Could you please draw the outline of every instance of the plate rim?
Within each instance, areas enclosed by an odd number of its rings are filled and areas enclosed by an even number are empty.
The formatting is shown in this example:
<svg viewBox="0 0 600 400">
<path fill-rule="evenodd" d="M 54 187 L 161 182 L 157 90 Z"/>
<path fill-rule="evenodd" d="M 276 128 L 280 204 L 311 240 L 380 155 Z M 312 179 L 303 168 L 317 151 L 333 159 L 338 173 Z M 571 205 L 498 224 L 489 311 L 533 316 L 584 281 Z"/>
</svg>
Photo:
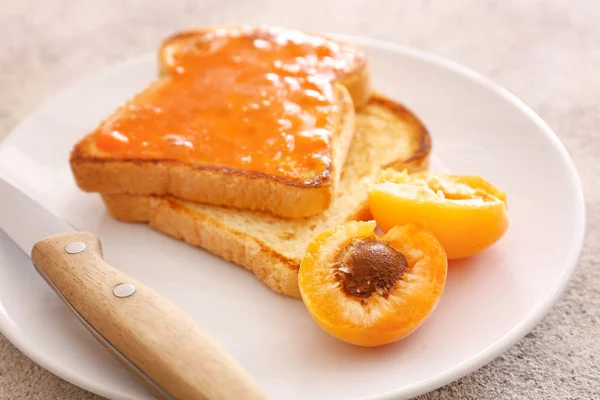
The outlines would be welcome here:
<svg viewBox="0 0 600 400">
<path fill-rule="evenodd" d="M 502 337 L 471 357 L 436 375 L 410 384 L 400 389 L 390 390 L 366 399 L 371 400 L 392 400 L 402 398 L 411 398 L 437 389 L 463 377 L 489 363 L 515 344 L 535 327 L 549 312 L 564 292 L 577 266 L 583 247 L 586 229 L 586 215 L 584 194 L 578 170 L 564 145 L 548 124 L 530 107 L 513 93 L 479 73 L 463 65 L 439 55 L 392 42 L 369 37 L 327 32 L 325 34 L 363 46 L 378 48 L 388 52 L 399 53 L 449 70 L 470 80 L 495 93 L 524 113 L 542 132 L 556 150 L 568 174 L 570 190 L 576 204 L 575 212 L 576 216 L 575 226 L 576 230 L 568 250 L 566 265 L 554 287 L 543 300 Z M 28 339 L 21 334 L 10 318 L 5 318 L 6 314 L 0 312 L 0 332 L 19 350 L 36 363 L 51 373 L 79 387 L 104 397 L 129 400 L 134 398 L 115 391 L 109 386 L 102 385 L 81 376 L 75 371 L 63 368 L 62 364 L 54 362 L 52 358 L 36 352 L 36 346 L 30 344 Z M 71 83 L 53 93 L 45 100 L 40 103 L 8 133 L 0 143 L 0 147 L 5 146 L 11 141 L 12 137 L 59 97 L 105 75 L 117 73 L 142 59 L 152 57 L 154 53 L 143 53 L 102 68 Z"/>
</svg>

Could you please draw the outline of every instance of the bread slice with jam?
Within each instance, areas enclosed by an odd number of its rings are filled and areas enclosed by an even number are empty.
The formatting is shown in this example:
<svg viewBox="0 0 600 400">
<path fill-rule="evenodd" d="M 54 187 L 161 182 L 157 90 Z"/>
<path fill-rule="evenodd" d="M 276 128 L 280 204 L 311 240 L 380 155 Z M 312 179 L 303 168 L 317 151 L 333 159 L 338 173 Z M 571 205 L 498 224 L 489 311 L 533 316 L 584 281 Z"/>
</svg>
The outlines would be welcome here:
<svg viewBox="0 0 600 400">
<path fill-rule="evenodd" d="M 359 48 L 323 36 L 281 28 L 261 27 L 232 27 L 203 29 L 177 34 L 164 41 L 159 51 L 160 77 L 108 117 L 94 130 L 76 144 L 71 154 L 70 164 L 78 186 L 84 191 L 114 194 L 168 196 L 193 202 L 266 212 L 285 218 L 302 218 L 320 214 L 331 206 L 354 131 L 355 108 L 360 109 L 370 96 L 370 77 L 367 57 Z"/>
</svg>

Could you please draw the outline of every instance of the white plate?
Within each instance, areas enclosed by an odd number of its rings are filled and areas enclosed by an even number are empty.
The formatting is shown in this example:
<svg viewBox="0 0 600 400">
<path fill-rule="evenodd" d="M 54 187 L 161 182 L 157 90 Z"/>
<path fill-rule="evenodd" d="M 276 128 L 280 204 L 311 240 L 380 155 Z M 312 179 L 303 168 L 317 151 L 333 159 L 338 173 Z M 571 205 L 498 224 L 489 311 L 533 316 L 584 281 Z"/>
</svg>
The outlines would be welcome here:
<svg viewBox="0 0 600 400">
<path fill-rule="evenodd" d="M 154 54 L 123 63 L 71 88 L 51 100 L 18 127 L 0 148 L 0 174 L 77 227 L 98 233 L 103 241 L 107 261 L 169 297 L 204 325 L 258 381 L 274 399 L 398 399 L 411 397 L 444 385 L 484 365 L 525 335 L 547 312 L 565 286 L 575 266 L 584 234 L 584 202 L 576 170 L 559 140 L 535 113 L 511 94 L 466 69 L 436 57 L 405 48 L 364 39 L 349 38 L 366 48 L 371 58 L 375 87 L 406 105 L 422 118 L 432 134 L 436 156 L 453 172 L 482 175 L 507 192 L 511 225 L 502 241 L 477 257 L 451 265 L 446 290 L 434 315 L 413 335 L 394 345 L 373 349 L 354 348 L 327 335 L 313 322 L 300 301 L 279 296 L 266 289 L 246 271 L 192 247 L 152 231 L 147 226 L 120 223 L 109 218 L 98 196 L 80 192 L 74 184 L 67 161 L 72 145 L 117 106 L 156 77 Z M 74 318 L 34 272 L 25 256 L 3 234 L 0 239 L 0 329 L 15 345 L 48 370 L 77 385 L 111 399 L 147 399 L 151 396 L 79 326 Z"/>
</svg>

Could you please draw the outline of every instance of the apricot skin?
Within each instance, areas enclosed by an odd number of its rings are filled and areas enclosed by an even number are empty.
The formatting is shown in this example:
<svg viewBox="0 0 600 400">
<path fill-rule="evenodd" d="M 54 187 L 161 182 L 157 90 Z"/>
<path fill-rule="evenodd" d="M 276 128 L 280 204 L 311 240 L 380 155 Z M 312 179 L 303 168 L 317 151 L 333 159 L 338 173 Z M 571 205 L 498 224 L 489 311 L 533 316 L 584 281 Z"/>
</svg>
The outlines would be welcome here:
<svg viewBox="0 0 600 400">
<path fill-rule="evenodd" d="M 416 330 L 433 312 L 442 294 L 447 274 L 447 259 L 443 248 L 433 235 L 421 227 L 414 225 L 396 227 L 380 238 L 404 255 L 408 265 L 402 277 L 390 291 L 386 298 L 375 293 L 366 299 L 360 299 L 346 295 L 335 278 L 331 249 L 357 237 L 370 237 L 374 235 L 375 223 L 371 222 L 351 222 L 343 226 L 328 230 L 315 237 L 308 247 L 306 256 L 302 262 L 299 274 L 299 282 L 302 298 L 313 319 L 328 333 L 341 340 L 358 346 L 369 347 L 384 345 L 400 340 Z"/>
</svg>

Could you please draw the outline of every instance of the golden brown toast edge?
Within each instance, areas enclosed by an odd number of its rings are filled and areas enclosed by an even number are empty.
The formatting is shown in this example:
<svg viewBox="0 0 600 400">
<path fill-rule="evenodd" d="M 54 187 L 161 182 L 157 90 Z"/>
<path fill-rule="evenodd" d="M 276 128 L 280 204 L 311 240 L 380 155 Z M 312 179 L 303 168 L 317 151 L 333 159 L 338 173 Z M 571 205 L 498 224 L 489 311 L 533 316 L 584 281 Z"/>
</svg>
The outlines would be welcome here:
<svg viewBox="0 0 600 400">
<path fill-rule="evenodd" d="M 103 199 L 109 212 L 117 219 L 128 222 L 148 222 L 151 227 L 163 233 L 185 241 L 192 245 L 199 247 L 249 270 L 268 287 L 278 293 L 294 297 L 299 297 L 297 274 L 301 260 L 278 253 L 262 242 L 260 237 L 250 235 L 240 230 L 225 225 L 208 213 L 204 214 L 192 211 L 186 207 L 184 202 L 171 197 L 118 195 L 103 194 Z M 391 167 L 401 170 L 408 169 L 411 173 L 427 169 L 431 150 L 431 138 L 426 128 L 418 118 L 403 106 L 381 95 L 374 95 L 368 103 L 383 107 L 400 119 L 411 126 L 411 142 L 410 156 L 383 164 L 381 168 Z M 367 190 L 365 186 L 363 198 L 359 199 L 359 206 L 349 212 L 346 220 L 366 220 L 372 218 L 368 206 Z M 353 151 L 368 151 L 368 149 L 350 150 Z M 298 219 L 299 228 L 304 222 Z"/>
</svg>

